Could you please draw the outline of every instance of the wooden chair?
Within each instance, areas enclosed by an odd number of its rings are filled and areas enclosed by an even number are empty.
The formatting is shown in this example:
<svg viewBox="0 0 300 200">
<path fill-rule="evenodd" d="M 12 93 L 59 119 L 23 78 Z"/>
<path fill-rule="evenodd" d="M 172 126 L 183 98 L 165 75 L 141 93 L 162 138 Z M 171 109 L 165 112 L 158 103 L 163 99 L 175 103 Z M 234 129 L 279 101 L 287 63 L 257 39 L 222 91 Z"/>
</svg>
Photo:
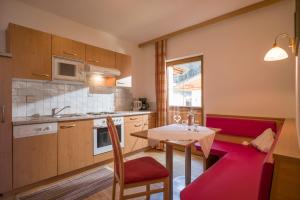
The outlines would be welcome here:
<svg viewBox="0 0 300 200">
<path fill-rule="evenodd" d="M 151 194 L 163 192 L 164 194 L 164 200 L 169 200 L 169 173 L 167 169 L 162 165 L 154 159 L 150 157 L 144 157 L 131 160 L 124 162 L 123 157 L 122 151 L 116 127 L 115 127 L 111 117 L 107 117 L 107 121 L 108 129 L 113 148 L 114 158 L 114 171 L 113 184 L 112 199 L 115 200 L 116 184 L 119 183 L 120 191 L 119 199 L 122 200 L 129 199 L 142 196 L 146 196 L 146 199 L 149 200 Z M 147 191 L 124 195 L 124 190 L 130 188 L 139 187 L 141 186 L 146 186 L 146 190 Z M 163 188 L 155 189 L 150 190 L 150 185 L 156 183 L 163 183 Z"/>
</svg>

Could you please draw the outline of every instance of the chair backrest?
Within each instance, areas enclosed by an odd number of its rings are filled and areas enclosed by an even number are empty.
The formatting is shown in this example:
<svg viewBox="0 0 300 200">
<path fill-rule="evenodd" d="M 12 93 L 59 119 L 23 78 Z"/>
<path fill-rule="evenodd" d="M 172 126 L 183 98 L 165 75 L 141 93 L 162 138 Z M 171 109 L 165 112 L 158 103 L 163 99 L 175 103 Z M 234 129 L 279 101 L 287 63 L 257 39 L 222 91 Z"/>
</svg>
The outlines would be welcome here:
<svg viewBox="0 0 300 200">
<path fill-rule="evenodd" d="M 109 115 L 107 118 L 107 122 L 108 130 L 110 137 L 113 149 L 114 159 L 114 174 L 117 179 L 120 183 L 124 183 L 124 166 L 122 150 L 120 145 L 120 141 L 117 130 L 111 117 Z"/>
</svg>

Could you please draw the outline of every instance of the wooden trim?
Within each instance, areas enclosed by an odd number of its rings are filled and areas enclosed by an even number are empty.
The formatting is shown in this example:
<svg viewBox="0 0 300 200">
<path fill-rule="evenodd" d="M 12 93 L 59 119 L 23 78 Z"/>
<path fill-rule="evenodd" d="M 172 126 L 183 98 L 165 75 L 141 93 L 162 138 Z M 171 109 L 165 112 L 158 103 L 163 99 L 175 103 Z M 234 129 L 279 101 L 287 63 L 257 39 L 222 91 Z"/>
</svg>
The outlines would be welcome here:
<svg viewBox="0 0 300 200">
<path fill-rule="evenodd" d="M 184 109 L 186 108 L 187 109 L 189 108 L 193 110 L 197 110 L 201 111 L 201 121 L 202 124 L 203 126 L 205 117 L 204 112 L 204 56 L 202 55 L 198 55 L 196 56 L 181 58 L 175 60 L 167 61 L 166 64 L 167 67 L 170 66 L 174 65 L 187 63 L 190 62 L 201 61 L 201 99 L 201 103 L 200 107 L 188 106 L 177 106 L 169 105 L 169 101 L 167 104 L 167 119 L 169 120 L 170 109 L 176 107 L 183 110 Z M 168 86 L 167 88 L 167 92 L 169 90 Z M 167 101 L 168 99 L 170 97 L 167 97 Z M 168 82 L 168 78 L 167 76 L 167 80 Z"/>
<path fill-rule="evenodd" d="M 258 120 L 256 119 L 263 120 L 278 121 L 282 123 L 283 123 L 285 119 L 283 118 L 266 117 L 262 117 L 250 116 L 232 115 L 222 114 L 207 114 L 206 117 L 211 116 L 209 117 L 214 117 L 231 118 L 248 119 Z"/>
<path fill-rule="evenodd" d="M 257 3 L 252 4 L 241 8 L 227 13 L 213 18 L 203 22 L 187 27 L 161 36 L 148 41 L 143 42 L 138 45 L 140 48 L 156 42 L 161 40 L 165 40 L 181 34 L 195 30 L 209 25 L 214 24 L 227 19 L 244 14 L 265 7 L 281 1 L 283 0 L 264 0 Z"/>
<path fill-rule="evenodd" d="M 188 57 L 186 58 L 173 60 L 171 61 L 167 61 L 166 64 L 167 68 L 169 66 L 175 65 L 182 64 L 186 63 L 191 62 L 201 61 L 201 65 L 203 61 L 203 55 L 199 55 L 199 56 Z"/>
</svg>

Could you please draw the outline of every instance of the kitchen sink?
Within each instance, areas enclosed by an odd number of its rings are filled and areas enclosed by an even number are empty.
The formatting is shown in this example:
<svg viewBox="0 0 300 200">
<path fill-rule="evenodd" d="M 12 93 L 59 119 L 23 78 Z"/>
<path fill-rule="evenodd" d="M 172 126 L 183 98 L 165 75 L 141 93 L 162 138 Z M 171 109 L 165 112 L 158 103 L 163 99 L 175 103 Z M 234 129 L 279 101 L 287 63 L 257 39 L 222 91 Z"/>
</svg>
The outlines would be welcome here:
<svg viewBox="0 0 300 200">
<path fill-rule="evenodd" d="M 76 117 L 85 116 L 85 114 L 75 113 L 71 114 L 61 114 L 53 116 L 53 118 L 61 118 Z"/>
</svg>

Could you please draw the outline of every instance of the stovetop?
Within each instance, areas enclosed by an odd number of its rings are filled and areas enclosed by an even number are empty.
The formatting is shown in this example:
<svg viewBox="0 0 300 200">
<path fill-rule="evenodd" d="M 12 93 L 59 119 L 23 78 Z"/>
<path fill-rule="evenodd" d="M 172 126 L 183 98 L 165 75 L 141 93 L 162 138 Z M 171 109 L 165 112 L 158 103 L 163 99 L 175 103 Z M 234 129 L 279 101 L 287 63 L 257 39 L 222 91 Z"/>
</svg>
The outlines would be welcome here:
<svg viewBox="0 0 300 200">
<path fill-rule="evenodd" d="M 86 114 L 91 115 L 108 115 L 117 114 L 117 112 L 89 112 Z"/>
</svg>

